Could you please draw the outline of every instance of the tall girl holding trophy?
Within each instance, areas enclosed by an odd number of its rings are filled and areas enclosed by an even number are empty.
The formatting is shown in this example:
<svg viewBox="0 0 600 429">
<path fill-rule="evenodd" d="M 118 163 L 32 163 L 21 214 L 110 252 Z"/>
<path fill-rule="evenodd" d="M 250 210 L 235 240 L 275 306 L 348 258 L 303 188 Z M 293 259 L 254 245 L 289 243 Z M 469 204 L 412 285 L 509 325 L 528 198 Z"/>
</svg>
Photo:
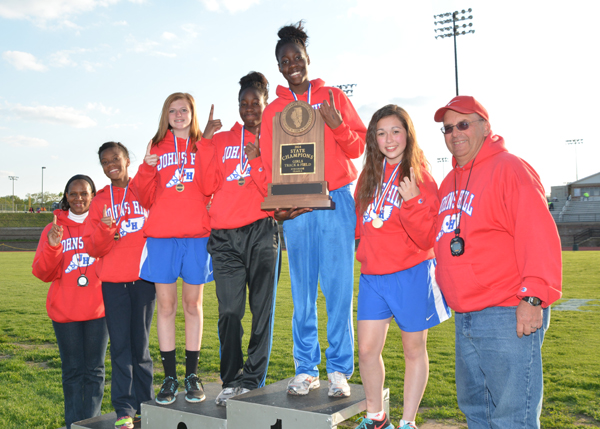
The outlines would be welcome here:
<svg viewBox="0 0 600 429">
<path fill-rule="evenodd" d="M 264 386 L 271 351 L 276 289 L 280 270 L 280 259 L 278 225 L 270 212 L 261 211 L 260 205 L 267 193 L 267 181 L 260 154 L 259 143 L 262 115 L 268 99 L 268 82 L 261 73 L 252 72 L 240 79 L 240 89 L 238 97 L 239 112 L 243 125 L 236 123 L 230 131 L 214 134 L 220 127 L 220 123 L 212 119 L 213 109 L 198 150 L 200 156 L 196 168 L 196 177 L 203 193 L 208 196 L 214 194 L 210 210 L 211 230 L 208 246 L 213 262 L 216 291 L 219 305 L 220 375 L 224 387 L 216 399 L 217 405 L 225 406 L 229 398 Z M 246 361 L 242 349 L 243 328 L 241 322 L 244 315 L 246 303 L 246 283 L 252 317 L 252 325 Z"/>
<path fill-rule="evenodd" d="M 305 395 L 320 385 L 318 368 L 321 358 L 317 327 L 317 292 L 319 283 L 326 300 L 328 348 L 325 353 L 330 396 L 350 396 L 350 388 L 347 381 L 354 371 L 354 344 L 352 312 L 354 252 L 355 208 L 349 185 L 358 175 L 351 160 L 362 155 L 364 149 L 365 127 L 351 103 L 341 90 L 325 86 L 322 79 L 308 80 L 309 56 L 306 49 L 308 37 L 301 23 L 283 27 L 278 32 L 279 40 L 275 49 L 279 69 L 289 86 L 279 86 L 276 91 L 278 98 L 265 108 L 261 141 L 261 153 L 267 176 L 271 179 L 273 120 L 276 112 L 281 112 L 286 105 L 296 100 L 307 101 L 314 109 L 318 109 L 325 122 L 324 141 L 325 163 L 325 176 L 336 210 L 320 210 L 302 214 L 302 210 L 278 211 L 278 216 L 285 220 L 283 228 L 288 254 L 294 311 L 292 324 L 294 345 L 295 377 L 289 382 L 287 392 L 292 395 Z"/>
<path fill-rule="evenodd" d="M 105 356 L 108 340 L 108 334 L 105 321 L 105 312 L 100 279 L 96 276 L 96 266 L 97 260 L 88 254 L 87 243 L 83 238 L 84 227 L 88 216 L 90 204 L 97 191 L 92 179 L 85 175 L 74 175 L 66 184 L 60 208 L 54 211 L 54 221 L 43 230 L 33 262 L 33 275 L 45 282 L 52 282 L 47 295 L 46 308 L 55 332 L 61 359 L 62 379 L 66 427 L 70 429 L 72 423 L 100 415 L 105 383 Z"/>
<path fill-rule="evenodd" d="M 106 142 L 99 147 L 98 154 L 103 171 L 111 183 L 98 192 L 91 204 L 84 235 L 91 256 L 99 258 L 97 272 L 102 282 L 102 292 L 105 305 L 106 323 L 109 331 L 112 372 L 111 400 L 117 416 L 115 429 L 130 429 L 134 427 L 134 423 L 141 420 L 141 403 L 154 398 L 153 383 L 153 364 L 149 349 L 149 336 L 155 305 L 155 285 L 139 278 L 139 267 L 142 251 L 146 242 L 144 235 L 144 225 L 147 218 L 147 212 L 139 201 L 129 179 L 128 168 L 130 164 L 129 152 L 123 144 L 116 142 Z"/>
<path fill-rule="evenodd" d="M 183 278 L 182 301 L 185 318 L 185 353 L 186 357 L 185 398 L 188 402 L 202 402 L 205 396 L 197 371 L 203 324 L 202 300 L 204 283 L 212 281 L 212 270 L 211 261 L 206 249 L 210 228 L 207 205 L 211 199 L 201 193 L 194 178 L 194 171 L 196 160 L 196 143 L 202 136 L 197 119 L 195 102 L 192 96 L 186 93 L 173 93 L 165 100 L 157 132 L 150 142 L 143 162 L 138 171 L 136 179 L 136 192 L 143 206 L 150 211 L 145 230 L 147 241 L 142 256 L 140 278 L 155 283 L 157 299 L 157 328 L 161 357 L 166 377 L 156 398 L 157 404 L 169 404 L 175 401 L 179 384 L 177 380 L 175 353 L 175 320 L 177 305 L 177 291 L 176 282 L 179 277 Z"/>
<path fill-rule="evenodd" d="M 401 330 L 405 360 L 404 405 L 400 429 L 416 429 L 415 418 L 428 380 L 429 366 L 426 344 L 428 329 L 450 318 L 450 311 L 435 281 L 435 263 L 433 247 L 439 202 L 436 183 L 427 170 L 428 163 L 418 143 L 412 121 L 405 110 L 395 105 L 387 105 L 376 112 L 371 119 L 367 133 L 365 162 L 355 192 L 358 219 L 357 226 L 360 242 L 356 257 L 362 264 L 357 308 L 359 355 L 359 366 L 367 403 L 367 415 L 358 427 L 362 429 L 394 429 L 383 409 L 383 390 L 385 374 L 382 352 L 390 323 L 393 317 Z"/>
</svg>

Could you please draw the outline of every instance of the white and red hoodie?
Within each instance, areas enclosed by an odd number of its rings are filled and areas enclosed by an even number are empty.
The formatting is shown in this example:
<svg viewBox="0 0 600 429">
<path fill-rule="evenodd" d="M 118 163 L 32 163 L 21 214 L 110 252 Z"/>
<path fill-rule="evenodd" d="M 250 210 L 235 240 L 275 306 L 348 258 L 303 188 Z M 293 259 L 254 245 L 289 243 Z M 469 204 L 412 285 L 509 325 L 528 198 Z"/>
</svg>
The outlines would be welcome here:
<svg viewBox="0 0 600 429">
<path fill-rule="evenodd" d="M 53 224 L 49 224 L 43 231 L 37 248 L 32 267 L 33 275 L 45 282 L 52 282 L 48 292 L 46 304 L 47 312 L 51 320 L 61 323 L 92 320 L 104 317 L 104 306 L 100 279 L 97 277 L 94 265 L 95 259 L 88 254 L 87 244 L 83 241 L 83 233 L 86 222 L 78 223 L 68 218 L 69 211 L 55 210 L 53 214 L 57 216 L 57 225 L 62 226 L 64 231 L 61 243 L 54 247 L 48 243 L 48 232 Z M 89 282 L 86 287 L 78 287 L 77 280 L 82 274 L 86 276 Z"/>
<path fill-rule="evenodd" d="M 233 229 L 248 225 L 260 219 L 268 217 L 270 212 L 263 211 L 259 208 L 267 194 L 268 186 L 261 156 L 249 161 L 246 169 L 240 168 L 240 153 L 244 151 L 241 145 L 241 138 L 242 126 L 237 122 L 230 131 L 215 134 L 212 139 L 202 138 L 198 146 L 199 158 L 196 159 L 196 180 L 201 191 L 207 196 L 214 194 L 210 209 L 211 229 Z M 251 133 L 245 130 L 244 137 L 244 144 L 255 143 L 256 137 Z M 245 183 L 241 186 L 238 181 L 242 177 Z"/>
<path fill-rule="evenodd" d="M 122 200 L 126 189 L 113 186 L 113 196 L 114 206 L 111 207 L 110 185 L 97 192 L 91 203 L 83 237 L 90 255 L 96 258 L 101 258 L 96 263 L 96 271 L 101 281 L 116 283 L 137 281 L 139 277 L 141 254 L 146 241 L 144 234 L 144 227 L 148 216 L 148 212 L 138 199 L 132 185 L 129 186 L 125 201 Z M 105 205 L 107 209 L 107 215 L 112 216 L 114 221 L 119 220 L 119 225 L 115 223 L 110 227 L 101 221 Z M 123 215 L 119 218 L 121 203 L 123 207 Z M 114 239 L 116 232 L 121 237 L 117 240 Z M 135 179 L 130 181 L 131 185 Z"/>
<path fill-rule="evenodd" d="M 485 308 L 497 306 L 517 306 L 524 295 L 538 297 L 545 308 L 561 297 L 562 279 L 561 247 L 556 225 L 548 210 L 544 190 L 538 175 L 531 166 L 521 159 L 509 153 L 505 147 L 503 138 L 497 135 L 489 135 L 473 161 L 460 168 L 453 159 L 453 169 L 442 182 L 439 192 L 440 204 L 434 247 L 437 261 L 436 278 L 449 306 L 457 312 L 479 311 Z M 451 256 L 450 240 L 455 237 L 457 212 L 461 213 L 459 229 L 464 242 L 464 253 L 460 256 Z"/>
<path fill-rule="evenodd" d="M 433 247 L 439 201 L 437 194 L 437 186 L 432 176 L 423 167 L 422 172 L 423 181 L 419 185 L 420 195 L 404 202 L 399 193 L 396 179 L 384 197 L 379 216 L 383 221 L 383 226 L 379 229 L 373 227 L 372 221 L 377 215 L 372 202 L 364 213 L 359 213 L 357 204 L 357 236 L 360 240 L 356 255 L 357 260 L 361 262 L 361 274 L 380 275 L 395 273 L 413 267 L 426 260 L 434 258 Z M 395 166 L 387 165 L 384 175 L 384 189 L 388 182 Z"/>
<path fill-rule="evenodd" d="M 324 101 L 330 102 L 329 89 L 333 92 L 335 106 L 340 112 L 343 120 L 343 124 L 332 130 L 325 124 L 324 142 L 325 160 L 324 173 L 330 191 L 337 189 L 350 183 L 356 179 L 357 171 L 351 160 L 360 157 L 365 149 L 366 128 L 347 96 L 339 88 L 327 87 L 322 79 L 311 80 L 311 104 L 314 109 L 318 109 Z M 261 145 L 261 158 L 267 174 L 268 182 L 272 181 L 272 137 L 273 119 L 277 112 L 282 112 L 286 105 L 294 101 L 294 96 L 288 87 L 278 86 L 276 92 L 278 97 L 265 108 L 262 119 L 260 147 Z M 304 94 L 297 96 L 298 100 L 307 101 L 308 91 Z"/>
<path fill-rule="evenodd" d="M 192 152 L 191 140 L 186 150 L 186 143 L 187 139 L 177 138 L 177 151 L 179 155 L 179 166 L 175 151 L 174 138 L 172 132 L 167 132 L 165 137 L 158 145 L 151 147 L 151 153 L 159 156 L 158 166 L 152 167 L 144 162 L 140 165 L 135 179 L 131 185 L 143 206 L 150 211 L 144 233 L 146 237 L 161 238 L 189 238 L 208 237 L 210 233 L 210 221 L 206 206 L 210 203 L 210 198 L 202 194 L 194 177 L 197 152 Z M 180 176 L 184 188 L 183 192 L 178 192 L 175 187 Z"/>
</svg>

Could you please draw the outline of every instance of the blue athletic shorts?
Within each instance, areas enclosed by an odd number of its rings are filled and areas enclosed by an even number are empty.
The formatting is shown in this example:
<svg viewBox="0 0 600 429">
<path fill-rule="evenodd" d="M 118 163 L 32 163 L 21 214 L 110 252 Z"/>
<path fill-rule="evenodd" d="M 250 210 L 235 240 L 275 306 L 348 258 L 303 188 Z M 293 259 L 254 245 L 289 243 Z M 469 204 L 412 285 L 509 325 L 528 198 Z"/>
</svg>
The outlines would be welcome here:
<svg viewBox="0 0 600 429">
<path fill-rule="evenodd" d="M 384 320 L 393 316 L 401 330 L 408 332 L 422 331 L 437 325 L 451 317 L 451 312 L 435 280 L 435 259 L 423 262 L 409 269 L 386 275 L 369 275 L 361 274 L 359 288 L 357 311 L 357 320 Z"/>
<path fill-rule="evenodd" d="M 207 251 L 208 237 L 204 238 L 154 238 L 148 237 L 142 253 L 140 264 L 140 278 L 155 283 L 170 284 L 176 282 L 180 276 L 187 284 L 203 284 L 213 280 L 212 260 Z"/>
</svg>

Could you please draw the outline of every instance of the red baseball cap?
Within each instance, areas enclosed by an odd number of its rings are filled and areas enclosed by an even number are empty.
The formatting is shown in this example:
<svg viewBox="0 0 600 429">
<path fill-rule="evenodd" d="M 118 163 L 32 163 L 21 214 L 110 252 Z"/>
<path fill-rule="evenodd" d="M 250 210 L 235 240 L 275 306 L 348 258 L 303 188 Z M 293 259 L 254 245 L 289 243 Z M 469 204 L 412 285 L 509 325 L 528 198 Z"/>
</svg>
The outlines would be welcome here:
<svg viewBox="0 0 600 429">
<path fill-rule="evenodd" d="M 487 111 L 473 96 L 456 96 L 445 106 L 437 110 L 434 116 L 434 120 L 437 122 L 442 122 L 445 114 L 447 110 L 452 110 L 464 114 L 476 113 L 489 122 L 489 116 Z"/>
</svg>

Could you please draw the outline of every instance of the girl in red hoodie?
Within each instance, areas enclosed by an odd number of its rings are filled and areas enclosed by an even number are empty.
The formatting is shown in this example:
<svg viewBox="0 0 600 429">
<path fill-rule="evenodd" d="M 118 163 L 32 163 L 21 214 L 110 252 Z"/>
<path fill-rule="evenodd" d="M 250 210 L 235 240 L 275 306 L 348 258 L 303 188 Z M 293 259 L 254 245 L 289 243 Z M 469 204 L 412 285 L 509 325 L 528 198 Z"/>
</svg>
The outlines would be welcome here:
<svg viewBox="0 0 600 429">
<path fill-rule="evenodd" d="M 91 204 L 84 235 L 91 256 L 100 258 L 96 270 L 102 282 L 102 288 L 111 347 L 112 380 L 111 397 L 117 416 L 115 429 L 132 429 L 135 421 L 141 420 L 141 403 L 154 398 L 153 383 L 153 365 L 149 350 L 149 334 L 154 311 L 156 293 L 154 284 L 139 278 L 139 267 L 141 255 L 146 239 L 143 234 L 147 213 L 130 185 L 128 170 L 130 164 L 129 153 L 125 146 L 116 142 L 106 142 L 98 150 L 101 165 L 111 184 L 99 191 Z"/>
<path fill-rule="evenodd" d="M 202 402 L 205 398 L 201 380 L 196 376 L 201 343 L 203 322 L 202 301 L 204 283 L 212 281 L 212 265 L 206 246 L 210 232 L 210 223 L 207 210 L 210 198 L 201 193 L 194 178 L 194 171 L 196 160 L 196 143 L 202 136 L 197 119 L 195 102 L 192 96 L 186 93 L 175 93 L 168 96 L 164 103 L 157 133 L 149 143 L 144 161 L 138 171 L 133 187 L 142 205 L 150 211 L 145 227 L 146 245 L 142 254 L 140 278 L 155 283 L 157 299 L 157 327 L 159 344 L 165 375 L 164 381 L 156 399 L 157 404 L 169 404 L 175 401 L 179 386 L 176 373 L 175 346 L 175 320 L 177 305 L 177 278 L 183 278 L 182 301 L 185 318 L 186 357 L 185 398 L 188 402 Z"/>
<path fill-rule="evenodd" d="M 395 105 L 388 105 L 375 112 L 368 128 L 366 142 L 367 146 L 364 166 L 355 191 L 357 218 L 357 236 L 361 240 L 355 257 L 362 263 L 357 307 L 359 354 L 359 365 L 367 402 L 367 415 L 358 428 L 365 429 L 377 428 L 394 429 L 383 409 L 383 389 L 385 374 L 384 364 L 381 356 L 390 322 L 393 317 L 401 330 L 405 361 L 404 398 L 403 415 L 399 429 L 416 429 L 415 422 L 417 411 L 427 383 L 429 366 L 426 343 L 428 329 L 450 318 L 450 311 L 434 278 L 435 264 L 433 247 L 439 202 L 436 183 L 427 170 L 428 163 L 417 141 L 413 123 L 406 111 Z"/>
<path fill-rule="evenodd" d="M 55 331 L 61 359 L 62 376 L 65 405 L 65 418 L 67 429 L 75 422 L 100 415 L 104 390 L 105 358 L 108 336 L 104 315 L 104 307 L 100 280 L 96 275 L 95 265 L 97 261 L 88 254 L 88 245 L 83 239 L 83 233 L 91 201 L 96 193 L 95 185 L 89 176 L 75 175 L 67 182 L 59 210 L 54 210 L 54 221 L 46 227 L 42 233 L 33 263 L 33 274 L 42 281 L 52 283 L 48 292 L 46 307 Z"/>
<path fill-rule="evenodd" d="M 259 149 L 259 137 L 263 112 L 268 98 L 268 82 L 261 73 L 253 72 L 240 79 L 241 88 L 238 97 L 240 116 L 244 125 L 236 123 L 230 131 L 213 135 L 221 126 L 210 119 L 199 147 L 200 160 L 196 167 L 201 190 L 208 196 L 214 194 L 211 206 L 211 234 L 208 247 L 213 259 L 216 290 L 219 306 L 220 373 L 223 389 L 216 399 L 217 405 L 224 406 L 229 398 L 264 386 L 271 350 L 276 288 L 280 270 L 280 260 L 278 226 L 271 212 L 261 211 L 260 206 L 267 193 L 267 184 Z M 246 362 L 242 348 L 242 324 L 246 303 L 246 283 L 248 287 L 250 308 L 252 313 L 252 329 Z"/>
</svg>

